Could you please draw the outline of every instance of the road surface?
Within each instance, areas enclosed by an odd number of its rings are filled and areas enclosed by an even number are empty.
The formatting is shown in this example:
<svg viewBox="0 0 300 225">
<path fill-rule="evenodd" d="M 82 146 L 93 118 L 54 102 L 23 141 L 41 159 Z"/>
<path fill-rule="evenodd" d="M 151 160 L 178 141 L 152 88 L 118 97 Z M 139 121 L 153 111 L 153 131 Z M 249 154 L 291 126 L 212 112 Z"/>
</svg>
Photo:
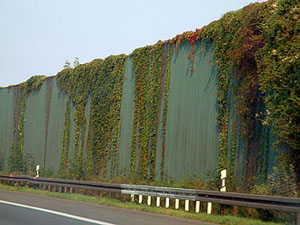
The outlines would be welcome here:
<svg viewBox="0 0 300 225">
<path fill-rule="evenodd" d="M 78 225 L 90 225 L 94 224 L 109 225 L 133 225 L 137 224 L 146 225 L 177 225 L 181 224 L 192 225 L 197 224 L 201 225 L 210 224 L 192 220 L 184 219 L 161 215 L 124 209 L 110 207 L 68 200 L 54 198 L 24 193 L 0 190 L 0 224 L 7 225 Z"/>
</svg>

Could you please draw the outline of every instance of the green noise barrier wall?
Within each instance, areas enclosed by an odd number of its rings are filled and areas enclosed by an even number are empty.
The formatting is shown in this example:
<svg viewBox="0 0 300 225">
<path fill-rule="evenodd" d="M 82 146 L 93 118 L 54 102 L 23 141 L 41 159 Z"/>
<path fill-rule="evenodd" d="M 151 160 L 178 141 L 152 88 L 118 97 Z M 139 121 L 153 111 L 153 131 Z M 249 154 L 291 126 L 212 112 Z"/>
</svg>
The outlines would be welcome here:
<svg viewBox="0 0 300 225">
<path fill-rule="evenodd" d="M 270 2 L 251 4 L 240 11 L 225 14 L 222 19 L 194 32 L 186 32 L 170 40 L 137 49 L 130 55 L 111 56 L 103 60 L 97 59 L 89 63 L 81 64 L 74 68 L 66 68 L 53 77 L 34 76 L 24 83 L 0 89 L 0 170 L 28 172 L 24 165 L 39 164 L 43 169 L 56 172 L 61 175 L 80 179 L 111 178 L 124 176 L 147 181 L 181 181 L 190 176 L 196 176 L 207 182 L 207 174 L 218 174 L 223 169 L 227 169 L 229 175 L 237 180 L 253 177 L 266 180 L 280 160 L 288 162 L 285 166 L 293 165 L 295 172 L 299 166 L 299 161 L 295 152 L 299 143 L 297 136 L 297 110 L 292 102 L 299 86 L 290 84 L 289 88 L 274 86 L 274 78 L 284 82 L 285 73 L 298 80 L 300 63 L 298 58 L 288 58 L 292 63 L 274 70 L 276 50 L 274 46 L 285 46 L 285 52 L 293 52 L 295 47 L 294 43 L 282 43 L 283 32 L 274 35 L 270 27 L 255 27 L 255 24 L 266 24 L 281 23 L 282 29 L 293 29 L 294 19 L 288 21 L 287 11 L 278 11 L 277 17 L 268 15 L 268 9 L 278 10 L 287 7 L 298 7 L 296 2 L 292 5 L 281 5 L 278 9 Z M 296 32 L 293 37 L 292 42 L 300 37 Z M 283 121 L 290 121 L 288 130 Z M 281 21 L 285 18 L 286 25 Z"/>
<path fill-rule="evenodd" d="M 1 104 L 0 111 L 0 140 L 1 145 L 0 150 L 1 165 L 1 169 L 4 170 L 5 169 L 7 160 L 11 145 L 13 141 L 13 130 L 14 106 L 13 101 L 14 103 L 14 94 L 13 90 L 5 89 L 1 89 L 0 92 L 0 99 Z"/>
<path fill-rule="evenodd" d="M 166 146 L 164 167 L 167 175 L 180 180 L 188 175 L 198 175 L 204 178 L 208 171 L 213 171 L 216 167 L 218 160 L 218 141 L 217 118 L 217 103 L 216 99 L 217 85 L 217 71 L 214 63 L 209 63 L 213 57 L 212 53 L 213 45 L 207 45 L 196 48 L 195 68 L 192 75 L 190 71 L 190 63 L 188 56 L 191 46 L 183 45 L 178 50 L 178 54 L 173 54 L 171 58 L 170 75 L 169 101 L 168 108 L 166 138 Z"/>
<path fill-rule="evenodd" d="M 169 86 L 162 86 L 158 101 L 160 110 L 155 117 L 157 129 L 157 139 L 155 148 L 156 154 L 153 165 L 148 161 L 147 170 L 154 171 L 156 179 L 174 179 L 179 181 L 191 175 L 201 176 L 204 180 L 208 172 L 212 172 L 217 168 L 219 153 L 219 133 L 217 124 L 218 104 L 216 96 L 218 81 L 218 72 L 213 57 L 214 43 L 198 43 L 195 52 L 195 59 L 194 72 L 191 74 L 191 61 L 187 58 L 191 50 L 191 45 L 185 44 L 179 47 L 177 53 L 173 52 L 166 46 L 165 55 L 169 54 L 170 59 L 168 77 L 166 67 L 162 73 L 163 85 L 169 79 Z M 26 106 L 24 118 L 24 154 L 29 153 L 33 156 L 35 164 L 39 164 L 44 168 L 59 172 L 60 166 L 64 127 L 67 119 L 66 110 L 67 94 L 57 86 L 57 79 L 53 77 L 45 80 L 39 89 L 35 90 L 25 97 Z M 132 142 L 138 142 L 137 138 L 133 140 L 133 128 L 135 101 L 136 87 L 132 57 L 126 58 L 121 99 L 120 120 L 118 164 L 118 174 L 123 175 L 130 175 L 131 171 L 132 150 Z M 8 107 L 1 107 L 1 142 L 2 170 L 7 166 L 7 160 L 13 141 L 13 118 L 16 113 L 13 108 L 16 96 L 20 87 L 14 87 L 0 90 L 1 104 Z M 247 153 L 244 149 L 243 139 L 236 133 L 239 147 L 235 148 L 235 172 L 244 177 L 247 159 Z M 70 107 L 70 121 L 68 155 L 69 162 L 68 166 L 72 167 L 74 159 L 75 140 L 75 107 L 71 100 Z M 85 106 L 85 135 L 82 151 L 84 164 L 88 165 L 87 148 L 87 143 L 89 120 L 91 104 L 91 97 L 89 97 Z M 263 161 L 269 169 L 268 174 L 275 160 L 271 153 Z M 112 170 L 111 158 L 107 158 L 107 172 L 101 176 L 109 177 Z M 136 146 L 136 164 L 143 160 L 141 156 L 142 150 Z M 232 125 L 236 119 L 232 115 L 228 132 L 232 132 Z M 233 102 L 230 107 L 230 115 L 234 113 L 234 107 Z M 169 104 L 165 104 L 165 97 L 167 91 Z M 138 165 L 133 170 L 138 173 Z M 231 101 L 233 101 L 233 95 L 230 91 Z M 146 177 L 150 177 L 151 173 L 147 172 Z M 232 152 L 228 151 L 228 160 Z M 164 123 L 165 116 L 165 131 L 163 131 Z M 83 145 L 80 138 L 79 146 Z"/>
</svg>

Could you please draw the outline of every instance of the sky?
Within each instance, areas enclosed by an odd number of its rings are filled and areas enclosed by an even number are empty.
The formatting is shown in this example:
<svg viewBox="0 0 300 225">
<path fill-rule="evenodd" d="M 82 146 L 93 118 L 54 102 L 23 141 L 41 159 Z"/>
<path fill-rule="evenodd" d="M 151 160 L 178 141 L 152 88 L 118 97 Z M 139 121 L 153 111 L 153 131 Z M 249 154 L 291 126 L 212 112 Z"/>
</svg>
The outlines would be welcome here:
<svg viewBox="0 0 300 225">
<path fill-rule="evenodd" d="M 192 0 L 187 1 L 179 0 L 41 0 L 0 0 L 0 87 L 22 83 L 34 75 L 40 75 L 53 76 L 63 69 L 66 60 L 73 62 L 75 57 L 79 57 L 80 63 L 85 63 L 97 58 L 105 58 L 111 55 L 129 54 L 136 48 L 154 44 L 159 40 L 167 40 L 181 33 L 203 27 L 213 21 L 219 19 L 227 12 L 236 10 L 254 2 L 262 2 L 263 0 Z"/>
</svg>

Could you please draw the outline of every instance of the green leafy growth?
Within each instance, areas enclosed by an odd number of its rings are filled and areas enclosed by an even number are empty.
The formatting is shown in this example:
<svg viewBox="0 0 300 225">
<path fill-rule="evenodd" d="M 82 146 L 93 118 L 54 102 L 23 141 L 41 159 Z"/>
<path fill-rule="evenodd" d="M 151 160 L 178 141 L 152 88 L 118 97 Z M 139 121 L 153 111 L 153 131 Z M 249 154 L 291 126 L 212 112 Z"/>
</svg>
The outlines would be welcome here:
<svg viewBox="0 0 300 225">
<path fill-rule="evenodd" d="M 60 164 L 60 173 L 65 174 L 67 171 L 68 173 L 68 169 L 69 161 L 68 163 L 69 158 L 69 154 L 70 136 L 70 131 L 71 113 L 71 109 L 70 100 L 68 99 L 66 104 L 66 108 L 64 126 L 63 135 L 62 140 Z"/>
<path fill-rule="evenodd" d="M 242 134 L 247 137 L 248 147 L 247 151 L 251 152 L 255 146 L 251 145 L 255 124 L 259 121 L 255 116 L 257 108 L 260 104 L 265 104 L 265 111 L 258 112 L 266 116 L 262 122 L 263 126 L 271 127 L 273 133 L 278 135 L 277 145 L 288 145 L 289 161 L 293 164 L 296 171 L 300 171 L 300 159 L 298 154 L 300 147 L 299 133 L 300 109 L 299 100 L 300 87 L 299 83 L 300 75 L 300 57 L 299 52 L 300 44 L 300 3 L 296 0 L 271 0 L 266 2 L 251 4 L 238 11 L 226 13 L 221 19 L 193 32 L 186 32 L 168 41 L 177 47 L 186 41 L 190 43 L 198 40 L 208 39 L 213 40 L 216 45 L 214 55 L 219 72 L 218 79 L 219 84 L 217 93 L 219 110 L 218 119 L 218 125 L 220 132 L 220 143 L 219 170 L 227 167 L 227 141 L 228 113 L 227 94 L 229 81 L 232 73 L 237 73 L 238 87 L 235 94 L 237 102 L 237 110 L 240 120 Z M 254 174 L 246 174 L 250 176 Z"/>
<path fill-rule="evenodd" d="M 43 83 L 43 82 L 46 78 L 46 76 L 44 75 L 37 75 L 33 76 L 25 82 L 19 85 L 22 86 L 25 88 L 25 94 L 28 95 L 33 91 L 35 91 L 39 89 Z"/>
<path fill-rule="evenodd" d="M 153 180 L 155 176 L 155 164 L 158 129 L 162 98 L 164 103 L 163 108 L 163 138 L 161 172 L 161 180 L 165 176 L 164 165 L 165 139 L 169 89 L 171 48 L 176 53 L 180 45 L 187 44 L 193 45 L 188 56 L 191 61 L 193 73 L 195 60 L 195 46 L 201 41 L 211 41 L 215 44 L 214 55 L 218 70 L 218 88 L 217 93 L 218 107 L 219 155 L 217 173 L 226 167 L 233 177 L 237 132 L 245 142 L 245 149 L 248 155 L 246 176 L 250 178 L 259 173 L 267 174 L 267 167 L 259 167 L 256 152 L 263 151 L 262 157 L 266 157 L 268 149 L 272 147 L 268 138 L 270 129 L 277 138 L 277 147 L 283 146 L 288 151 L 282 154 L 288 162 L 286 166 L 293 165 L 292 169 L 297 172 L 298 184 L 300 176 L 300 142 L 299 138 L 300 102 L 300 2 L 296 0 L 270 0 L 266 2 L 251 4 L 237 11 L 226 13 L 221 19 L 193 32 L 188 31 L 170 40 L 135 50 L 129 57 L 133 59 L 135 83 L 136 82 L 131 155 L 131 175 L 137 175 L 140 180 Z M 104 60 L 98 59 L 90 63 L 77 65 L 74 69 L 67 68 L 57 74 L 58 87 L 66 92 L 75 108 L 75 143 L 73 164 L 69 158 L 68 165 L 76 178 L 97 177 L 109 177 L 118 175 L 118 164 L 120 129 L 120 112 L 126 55 L 108 57 Z M 25 101 L 19 97 L 17 108 L 24 104 L 24 110 L 15 110 L 14 125 L 14 148 L 22 152 L 23 134 L 22 112 L 25 113 Z M 67 105 L 65 117 L 65 126 L 63 134 L 61 165 L 66 165 L 66 156 L 69 145 L 69 110 Z M 44 77 L 34 76 L 18 88 L 23 88 L 26 95 L 40 87 Z M 230 134 L 230 124 L 234 118 L 230 118 L 229 88 L 234 90 L 234 107 L 237 111 L 233 115 L 239 119 L 239 125 L 235 124 Z M 258 126 L 263 129 L 265 145 L 264 149 L 259 149 L 259 143 L 255 142 L 255 131 Z M 88 124 L 86 116 L 86 106 L 89 99 L 90 111 Z M 167 62 L 163 60 L 164 48 L 167 48 Z M 86 139 L 87 151 L 84 155 L 84 144 Z M 231 149 L 231 154 L 228 154 L 228 145 Z M 267 180 L 266 175 L 262 180 Z M 232 79 L 234 84 L 230 85 Z M 230 138 L 232 143 L 228 143 Z"/>
<path fill-rule="evenodd" d="M 15 136 L 8 159 L 8 165 L 9 171 L 14 172 L 26 172 L 27 167 L 24 164 L 24 160 L 25 160 L 23 152 L 24 148 L 24 118 L 26 105 L 24 99 L 21 104 L 22 104 L 20 113 L 18 116 L 19 121 L 18 121 L 17 125 L 14 130 L 14 134 Z"/>
<path fill-rule="evenodd" d="M 9 171 L 13 172 L 17 172 L 26 173 L 32 170 L 33 164 L 33 156 L 29 154 L 24 154 L 24 128 L 26 105 L 26 101 L 25 96 L 27 96 L 34 91 L 38 90 L 41 86 L 46 77 L 47 76 L 40 76 L 36 75 L 38 76 L 33 76 L 25 82 L 19 85 L 15 86 L 14 95 L 14 129 L 13 131 L 14 135 L 13 141 L 9 155 L 8 160 L 8 167 Z"/>
<path fill-rule="evenodd" d="M 74 157 L 72 167 L 72 172 L 75 177 L 79 179 L 89 176 L 108 176 L 107 171 L 107 160 L 110 159 L 115 172 L 117 171 L 118 165 L 119 131 L 120 133 L 120 113 L 121 101 L 125 63 L 126 55 L 110 56 L 104 60 L 98 59 L 90 63 L 77 65 L 74 69 L 67 68 L 57 74 L 59 88 L 65 91 L 70 98 L 75 107 L 75 140 Z M 87 101 L 90 96 L 91 100 L 91 108 L 88 126 L 87 145 L 87 154 L 84 154 L 85 133 L 87 125 L 87 121 L 85 112 Z M 65 125 L 65 131 L 63 134 L 63 148 L 67 149 L 69 133 L 69 129 Z M 65 156 L 61 160 L 61 164 L 64 164 Z"/>
<path fill-rule="evenodd" d="M 134 120 L 131 160 L 131 172 L 138 174 L 140 179 L 148 179 L 153 180 L 155 176 L 155 157 L 157 142 L 159 113 L 158 115 L 159 107 L 160 94 L 161 72 L 161 59 L 163 50 L 163 46 L 162 42 L 159 42 L 155 45 L 137 49 L 132 53 L 134 69 L 134 73 L 136 84 L 135 97 Z M 136 158 L 137 150 L 139 155 L 138 159 Z"/>
<path fill-rule="evenodd" d="M 74 142 L 75 142 L 73 163 L 71 167 L 73 175 L 78 179 L 82 179 L 84 174 L 83 155 L 83 145 L 80 146 L 80 141 L 84 140 L 85 136 L 86 119 L 85 114 L 85 107 L 87 103 L 88 96 L 91 89 L 91 79 L 89 73 L 90 68 L 89 64 L 82 64 L 73 69 L 67 68 L 58 73 L 57 76 L 58 87 L 66 92 L 72 102 L 75 106 L 75 113 L 74 117 L 75 121 L 75 133 Z M 63 138 L 62 142 L 66 144 L 68 142 L 67 137 L 68 139 L 69 134 L 63 133 Z M 64 163 L 62 160 L 66 160 L 63 157 L 61 160 L 61 164 Z M 68 146 L 62 146 L 65 148 Z"/>
<path fill-rule="evenodd" d="M 166 134 L 166 128 L 167 116 L 168 102 L 169 92 L 170 74 L 171 56 L 171 50 L 168 46 L 167 55 L 166 76 L 164 84 L 164 94 L 163 99 L 164 97 L 163 116 L 163 125 L 162 130 L 163 138 L 162 151 L 161 170 L 161 181 L 165 180 L 164 179 L 165 173 L 164 167 L 165 157 L 165 152 Z"/>
<path fill-rule="evenodd" d="M 116 176 L 118 172 L 118 164 L 120 133 L 120 120 L 121 100 L 122 96 L 126 55 L 121 55 L 119 56 L 110 56 L 103 61 L 101 60 L 93 61 L 93 66 L 90 73 L 95 77 L 93 81 L 94 85 L 93 91 L 91 97 L 91 107 L 88 143 L 88 155 L 89 159 L 88 163 L 89 175 L 107 177 Z M 108 162 L 111 162 L 110 174 L 108 174 Z"/>
</svg>

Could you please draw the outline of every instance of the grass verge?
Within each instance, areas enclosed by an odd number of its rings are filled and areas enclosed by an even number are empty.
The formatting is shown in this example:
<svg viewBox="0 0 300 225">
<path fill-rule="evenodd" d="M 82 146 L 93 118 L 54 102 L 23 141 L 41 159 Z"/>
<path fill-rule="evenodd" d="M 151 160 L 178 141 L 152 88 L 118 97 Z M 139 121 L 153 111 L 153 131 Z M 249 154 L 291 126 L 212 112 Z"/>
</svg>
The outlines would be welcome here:
<svg viewBox="0 0 300 225">
<path fill-rule="evenodd" d="M 213 223 L 231 225 L 278 225 L 278 223 L 264 222 L 259 220 L 236 217 L 225 215 L 226 216 L 216 215 L 209 215 L 202 213 L 197 214 L 193 212 L 188 212 L 181 210 L 170 209 L 154 207 L 149 206 L 142 204 L 141 205 L 134 202 L 124 202 L 120 200 L 106 197 L 96 197 L 80 194 L 75 194 L 52 192 L 23 187 L 18 187 L 0 184 L 0 190 L 4 190 L 15 191 L 33 194 L 65 199 L 80 201 L 85 202 L 102 205 L 127 209 L 167 215 L 181 218 L 192 219 L 205 222 L 209 222 Z"/>
</svg>

